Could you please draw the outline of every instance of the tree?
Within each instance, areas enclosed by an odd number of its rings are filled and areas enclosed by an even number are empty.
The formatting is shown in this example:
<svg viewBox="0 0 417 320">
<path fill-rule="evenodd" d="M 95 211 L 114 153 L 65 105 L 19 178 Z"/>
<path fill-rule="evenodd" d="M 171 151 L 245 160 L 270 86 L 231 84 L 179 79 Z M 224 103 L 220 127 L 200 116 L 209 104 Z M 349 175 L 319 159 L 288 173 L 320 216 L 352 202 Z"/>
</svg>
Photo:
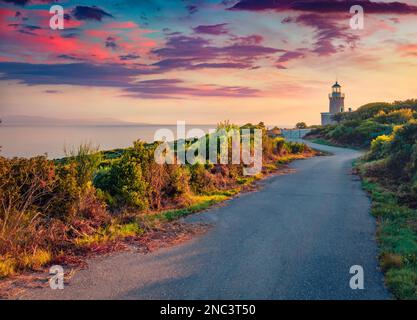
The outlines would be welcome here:
<svg viewBox="0 0 417 320">
<path fill-rule="evenodd" d="M 224 120 L 226 121 L 222 121 L 217 124 L 217 128 L 216 129 L 217 131 L 221 131 L 223 129 L 227 132 L 229 132 L 231 130 L 239 130 L 239 126 L 236 125 L 231 123 L 229 120 Z"/>
<path fill-rule="evenodd" d="M 299 129 L 305 129 L 307 128 L 307 124 L 304 122 L 299 122 L 296 124 L 296 128 Z"/>
</svg>

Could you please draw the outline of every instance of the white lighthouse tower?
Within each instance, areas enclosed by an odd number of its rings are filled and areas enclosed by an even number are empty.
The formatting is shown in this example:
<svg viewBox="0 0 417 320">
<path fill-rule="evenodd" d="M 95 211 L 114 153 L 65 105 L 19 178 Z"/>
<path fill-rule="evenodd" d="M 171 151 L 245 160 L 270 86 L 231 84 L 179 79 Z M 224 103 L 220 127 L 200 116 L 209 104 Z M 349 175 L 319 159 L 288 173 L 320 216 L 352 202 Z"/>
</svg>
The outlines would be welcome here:
<svg viewBox="0 0 417 320">
<path fill-rule="evenodd" d="M 329 112 L 327 112 L 321 113 L 321 124 L 324 125 L 330 124 L 334 124 L 335 122 L 336 121 L 332 120 L 332 116 L 337 113 L 344 112 L 344 104 L 345 94 L 341 92 L 341 88 L 340 84 L 336 81 L 336 82 L 332 87 L 332 91 L 329 95 Z"/>
</svg>

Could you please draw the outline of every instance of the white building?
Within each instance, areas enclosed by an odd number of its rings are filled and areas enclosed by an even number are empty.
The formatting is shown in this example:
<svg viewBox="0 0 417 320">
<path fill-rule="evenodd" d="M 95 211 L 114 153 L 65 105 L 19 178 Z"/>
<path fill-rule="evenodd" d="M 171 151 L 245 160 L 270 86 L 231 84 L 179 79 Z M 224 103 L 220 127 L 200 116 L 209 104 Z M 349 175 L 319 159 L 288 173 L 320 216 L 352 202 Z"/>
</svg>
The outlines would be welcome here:
<svg viewBox="0 0 417 320">
<path fill-rule="evenodd" d="M 336 82 L 332 87 L 332 93 L 329 94 L 329 112 L 325 112 L 321 113 L 321 124 L 323 125 L 332 124 L 336 123 L 331 117 L 335 114 L 342 112 L 345 112 L 344 105 L 345 94 L 341 92 L 341 87 L 338 83 L 337 80 Z"/>
</svg>

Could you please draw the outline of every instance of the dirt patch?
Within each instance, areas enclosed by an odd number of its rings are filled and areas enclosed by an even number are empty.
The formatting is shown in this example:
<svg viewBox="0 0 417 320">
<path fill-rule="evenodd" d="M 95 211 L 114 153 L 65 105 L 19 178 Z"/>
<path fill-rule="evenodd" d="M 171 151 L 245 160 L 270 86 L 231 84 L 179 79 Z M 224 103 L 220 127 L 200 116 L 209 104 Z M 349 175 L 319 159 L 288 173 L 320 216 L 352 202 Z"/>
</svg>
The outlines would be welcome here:
<svg viewBox="0 0 417 320">
<path fill-rule="evenodd" d="M 48 270 L 44 269 L 42 272 L 30 273 L 26 273 L 5 279 L 0 282 L 0 299 L 8 299 L 15 298 L 21 295 L 26 291 L 32 289 L 36 289 L 45 288 L 49 286 L 49 277 Z M 77 269 L 75 268 L 70 268 L 66 267 L 67 272 L 64 275 L 64 282 L 66 285 L 75 273 Z M 77 268 L 80 269 L 80 267 Z"/>
<path fill-rule="evenodd" d="M 144 235 L 137 237 L 131 237 L 109 243 L 92 245 L 87 248 L 80 249 L 76 254 L 59 257 L 53 261 L 53 265 L 62 265 L 64 269 L 69 271 L 64 274 L 64 281 L 66 285 L 77 271 L 88 267 L 86 260 L 98 256 L 102 257 L 115 252 L 126 251 L 136 252 L 140 254 L 147 254 L 155 251 L 159 249 L 177 245 L 207 232 L 211 225 L 206 223 L 185 223 L 177 222 L 166 223 L 145 233 Z M 10 277 L 0 281 L 0 299 L 8 299 L 17 298 L 22 295 L 25 291 L 32 289 L 48 287 L 50 277 L 48 267 L 38 272 L 26 273 Z"/>
<path fill-rule="evenodd" d="M 207 232 L 211 225 L 206 223 L 196 223 L 192 224 L 180 222 L 173 222 L 171 223 L 167 223 L 159 228 L 146 233 L 142 237 L 129 239 L 129 242 L 138 252 L 146 254 L 155 251 L 159 249 L 173 246 L 182 243 Z"/>
</svg>

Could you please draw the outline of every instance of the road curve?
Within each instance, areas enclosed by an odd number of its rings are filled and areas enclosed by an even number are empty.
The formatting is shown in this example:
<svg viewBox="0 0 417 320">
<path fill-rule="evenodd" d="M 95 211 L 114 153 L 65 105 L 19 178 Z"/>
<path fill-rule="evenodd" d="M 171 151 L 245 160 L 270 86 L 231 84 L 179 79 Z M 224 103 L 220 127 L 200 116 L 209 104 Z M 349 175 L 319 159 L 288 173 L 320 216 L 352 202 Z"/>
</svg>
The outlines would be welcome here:
<svg viewBox="0 0 417 320">
<path fill-rule="evenodd" d="M 265 180 L 261 191 L 245 194 L 228 202 L 227 204 L 187 218 L 188 222 L 202 221 L 214 223 L 212 230 L 203 236 L 177 246 L 160 250 L 147 255 L 125 252 L 89 260 L 89 268 L 78 272 L 64 290 L 38 289 L 28 292 L 24 298 L 35 299 L 386 299 L 390 297 L 383 283 L 383 275 L 378 269 L 374 219 L 369 215 L 370 201 L 362 190 L 358 178 L 350 173 L 352 160 L 360 155 L 357 151 L 346 149 L 314 145 L 318 148 L 332 152 L 332 156 L 317 157 L 292 163 L 290 167 L 296 169 L 294 173 L 274 176 Z M 349 285 L 350 276 L 349 270 L 352 265 L 361 265 L 364 270 L 364 290 L 352 290 Z"/>
</svg>

